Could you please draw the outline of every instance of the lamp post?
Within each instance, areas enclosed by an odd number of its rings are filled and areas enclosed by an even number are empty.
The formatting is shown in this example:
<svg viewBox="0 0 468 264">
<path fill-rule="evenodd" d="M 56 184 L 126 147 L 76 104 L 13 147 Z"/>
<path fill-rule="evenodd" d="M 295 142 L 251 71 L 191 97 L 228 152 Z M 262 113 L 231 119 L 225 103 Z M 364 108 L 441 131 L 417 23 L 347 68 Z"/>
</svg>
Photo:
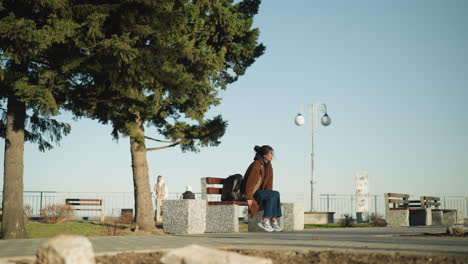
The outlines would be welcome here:
<svg viewBox="0 0 468 264">
<path fill-rule="evenodd" d="M 313 197 L 316 196 L 316 181 L 314 163 L 314 134 L 316 126 L 315 118 L 320 106 L 324 114 L 320 119 L 323 126 L 327 126 L 331 124 L 331 119 L 327 113 L 327 108 L 326 104 L 320 102 L 313 104 L 308 104 L 310 112 L 311 128 L 312 149 L 311 156 L 311 172 L 312 176 L 311 183 L 311 212 L 317 211 L 315 205 L 316 199 Z M 295 125 L 301 126 L 305 124 L 305 118 L 300 112 L 295 119 Z"/>
</svg>

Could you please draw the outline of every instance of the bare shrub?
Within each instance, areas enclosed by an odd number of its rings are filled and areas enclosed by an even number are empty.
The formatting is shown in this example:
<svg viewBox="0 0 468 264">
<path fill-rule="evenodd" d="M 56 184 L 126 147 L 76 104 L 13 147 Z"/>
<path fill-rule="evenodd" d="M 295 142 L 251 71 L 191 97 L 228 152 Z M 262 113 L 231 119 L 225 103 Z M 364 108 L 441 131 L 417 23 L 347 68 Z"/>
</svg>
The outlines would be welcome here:
<svg viewBox="0 0 468 264">
<path fill-rule="evenodd" d="M 119 223 L 124 224 L 132 224 L 133 220 L 133 214 L 130 212 L 125 212 L 121 214 L 118 220 Z"/>
<path fill-rule="evenodd" d="M 25 224 L 28 223 L 30 218 L 32 217 L 33 211 L 32 207 L 29 205 L 25 205 L 24 208 L 23 212 L 24 222 Z"/>
<path fill-rule="evenodd" d="M 101 233 L 102 236 L 117 236 L 121 234 L 125 228 L 125 226 L 120 223 L 120 218 L 115 218 L 113 221 L 105 223 L 105 229 L 102 230 Z"/>
<path fill-rule="evenodd" d="M 343 227 L 350 227 L 354 226 L 355 221 L 352 216 L 348 215 L 349 214 L 344 214 L 344 218 L 340 220 L 340 225 Z"/>
<path fill-rule="evenodd" d="M 40 210 L 40 216 L 41 222 L 45 223 L 54 224 L 58 224 L 66 221 L 70 219 L 74 216 L 74 210 L 73 210 L 72 206 L 65 204 L 54 204 L 46 206 L 46 208 Z"/>
<path fill-rule="evenodd" d="M 387 223 L 385 219 L 380 216 L 376 214 L 372 213 L 369 217 L 369 224 L 374 227 L 383 227 L 387 226 Z"/>
</svg>

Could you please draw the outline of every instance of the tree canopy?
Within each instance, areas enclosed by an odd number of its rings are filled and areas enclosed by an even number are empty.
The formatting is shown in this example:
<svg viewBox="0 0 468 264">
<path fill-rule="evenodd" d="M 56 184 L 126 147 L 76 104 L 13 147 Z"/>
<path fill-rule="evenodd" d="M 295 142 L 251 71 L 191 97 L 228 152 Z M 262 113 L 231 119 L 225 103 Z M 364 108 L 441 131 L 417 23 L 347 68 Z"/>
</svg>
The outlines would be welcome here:
<svg viewBox="0 0 468 264">
<path fill-rule="evenodd" d="M 67 107 L 78 116 L 90 117 L 113 127 L 112 137 L 118 138 L 122 135 L 130 137 L 135 190 L 136 223 L 141 226 L 150 227 L 149 216 L 141 216 L 144 220 L 139 220 L 141 211 L 152 211 L 150 201 L 146 200 L 149 195 L 149 182 L 146 159 L 146 151 L 179 145 L 185 151 L 198 151 L 199 147 L 219 145 L 227 124 L 220 116 L 205 118 L 207 111 L 221 102 L 218 92 L 237 80 L 263 53 L 266 47 L 258 43 L 259 29 L 253 28 L 253 17 L 258 11 L 260 1 L 252 0 L 237 1 L 229 0 L 164 0 L 88 1 L 82 0 L 73 8 L 76 21 L 94 24 L 88 28 L 83 44 L 72 52 L 83 56 L 70 81 L 70 93 Z M 145 139 L 155 139 L 144 134 L 144 126 L 154 126 L 165 139 L 157 141 L 170 143 L 167 147 L 146 148 Z"/>
<path fill-rule="evenodd" d="M 44 151 L 50 149 L 71 131 L 70 125 L 57 121 L 53 117 L 58 114 L 60 108 L 66 101 L 68 85 L 67 79 L 68 73 L 74 59 L 70 56 L 63 56 L 59 53 L 73 41 L 77 33 L 87 26 L 86 23 L 79 24 L 74 22 L 69 2 L 65 0 L 1 0 L 0 5 L 0 136 L 5 139 L 3 199 L 2 203 L 3 215 L 1 237 L 5 239 L 27 237 L 23 217 L 23 162 L 24 142 L 28 141 L 37 144 L 40 151 Z"/>
<path fill-rule="evenodd" d="M 92 0 L 78 8 L 76 13 L 83 19 L 94 13 L 96 24 L 93 32 L 87 32 L 90 37 L 89 49 L 73 82 L 73 100 L 70 106 L 77 115 L 91 116 L 103 123 L 111 123 L 114 128 L 113 136 L 117 138 L 121 134 L 139 137 L 132 129 L 132 122 L 138 119 L 150 126 L 155 126 L 162 135 L 181 145 L 184 150 L 197 150 L 195 142 L 202 146 L 215 145 L 219 144 L 218 138 L 224 134 L 225 123 L 220 116 L 207 120 L 203 119 L 209 108 L 219 104 L 218 89 L 225 89 L 227 85 L 237 80 L 265 49 L 263 45 L 257 43 L 259 33 L 258 29 L 251 29 L 254 15 L 258 9 L 259 1 L 243 1 L 235 4 L 231 1 L 184 1 L 161 0 L 157 1 L 122 1 L 117 4 L 113 1 L 100 1 L 99 6 Z"/>
</svg>

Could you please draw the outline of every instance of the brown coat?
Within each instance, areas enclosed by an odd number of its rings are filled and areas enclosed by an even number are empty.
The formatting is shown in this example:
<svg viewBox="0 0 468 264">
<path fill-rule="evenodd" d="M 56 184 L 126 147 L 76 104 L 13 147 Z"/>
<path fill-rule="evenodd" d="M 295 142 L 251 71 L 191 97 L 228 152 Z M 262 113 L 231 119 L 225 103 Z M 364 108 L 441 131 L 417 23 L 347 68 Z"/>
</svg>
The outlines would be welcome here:
<svg viewBox="0 0 468 264">
<path fill-rule="evenodd" d="M 255 200 L 253 196 L 257 190 L 272 190 L 273 184 L 273 170 L 272 166 L 270 162 L 265 165 L 265 161 L 257 159 L 250 165 L 245 174 L 243 182 L 244 198 L 247 200 L 252 200 L 253 202 L 250 208 L 250 212 L 252 216 L 258 212 L 259 208 L 259 204 Z"/>
</svg>

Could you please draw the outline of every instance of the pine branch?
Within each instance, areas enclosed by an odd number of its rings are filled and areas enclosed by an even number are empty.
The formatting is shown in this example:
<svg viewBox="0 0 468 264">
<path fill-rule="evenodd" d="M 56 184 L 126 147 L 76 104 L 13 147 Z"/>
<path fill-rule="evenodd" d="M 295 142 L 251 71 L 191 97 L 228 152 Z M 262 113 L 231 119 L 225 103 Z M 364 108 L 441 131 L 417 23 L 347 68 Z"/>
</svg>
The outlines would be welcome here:
<svg viewBox="0 0 468 264">
<path fill-rule="evenodd" d="M 147 136 L 144 137 L 147 139 L 152 140 L 157 142 L 166 143 L 180 143 L 180 141 L 167 141 L 155 139 Z"/>
<path fill-rule="evenodd" d="M 175 143 L 167 146 L 152 148 L 147 148 L 146 151 L 151 151 L 163 149 L 174 147 L 180 144 L 181 143 Z"/>
</svg>

